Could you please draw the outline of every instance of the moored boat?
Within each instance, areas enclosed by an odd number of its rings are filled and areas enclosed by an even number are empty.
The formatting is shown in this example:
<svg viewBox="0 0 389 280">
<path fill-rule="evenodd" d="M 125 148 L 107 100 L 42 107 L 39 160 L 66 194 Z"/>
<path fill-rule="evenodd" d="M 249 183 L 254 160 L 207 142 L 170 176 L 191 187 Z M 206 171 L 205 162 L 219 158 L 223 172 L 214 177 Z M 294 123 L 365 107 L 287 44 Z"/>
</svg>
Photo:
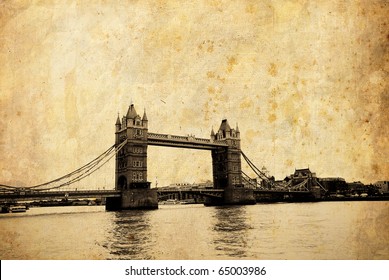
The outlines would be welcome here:
<svg viewBox="0 0 389 280">
<path fill-rule="evenodd" d="M 179 204 L 179 201 L 175 199 L 168 199 L 164 201 L 159 202 L 161 203 L 160 204 L 172 205 Z"/>
<path fill-rule="evenodd" d="M 185 199 L 187 200 L 183 200 L 179 203 L 182 204 L 195 204 L 196 203 L 195 199 Z"/>
<path fill-rule="evenodd" d="M 26 212 L 28 208 L 24 205 L 19 205 L 17 206 L 10 206 L 9 208 L 9 212 L 11 213 L 15 213 Z"/>
</svg>

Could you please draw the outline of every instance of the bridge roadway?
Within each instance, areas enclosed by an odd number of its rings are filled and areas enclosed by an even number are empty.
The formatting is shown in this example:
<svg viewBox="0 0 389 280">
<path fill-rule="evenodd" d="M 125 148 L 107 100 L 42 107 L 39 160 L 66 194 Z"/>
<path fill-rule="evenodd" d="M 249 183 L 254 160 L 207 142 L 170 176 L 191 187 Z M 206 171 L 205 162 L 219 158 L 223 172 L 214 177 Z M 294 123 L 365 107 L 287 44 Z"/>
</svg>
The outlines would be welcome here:
<svg viewBox="0 0 389 280">
<path fill-rule="evenodd" d="M 158 189 L 158 195 L 159 199 L 173 198 L 177 199 L 199 197 L 215 197 L 222 198 L 224 190 L 222 189 L 205 188 L 203 189 L 191 188 L 193 189 L 166 188 L 168 189 Z M 309 191 L 303 191 L 281 190 L 274 190 L 254 189 L 254 197 L 259 201 L 270 199 L 274 199 L 281 200 L 286 196 L 291 197 L 309 197 L 312 193 Z"/>
<path fill-rule="evenodd" d="M 186 189 L 174 188 L 164 188 L 162 189 L 158 189 L 158 197 L 161 198 L 165 198 L 171 195 L 174 195 L 178 197 L 181 197 L 186 194 L 187 195 L 191 195 L 207 197 L 217 197 L 221 198 L 223 195 L 224 189 L 204 188 L 190 188 Z"/>
<path fill-rule="evenodd" d="M 91 190 L 57 191 L 27 191 L 12 192 L 0 192 L 0 200 L 16 200 L 20 201 L 40 199 L 40 200 L 51 199 L 60 199 L 64 198 L 73 199 L 85 198 L 106 197 L 120 197 L 120 191 L 114 190 Z"/>
<path fill-rule="evenodd" d="M 0 201 L 14 200 L 21 201 L 31 200 L 60 199 L 66 198 L 71 199 L 113 197 L 120 197 L 120 191 L 116 190 L 91 190 L 57 191 L 34 191 L 24 190 L 26 191 L 10 192 L 0 192 Z M 165 198 L 171 195 L 179 195 L 181 198 L 183 194 L 200 196 L 205 197 L 222 197 L 224 191 L 223 189 L 203 188 L 190 188 L 186 189 L 174 188 L 161 188 L 156 190 L 159 198 Z M 254 195 L 268 194 L 269 195 L 295 194 L 306 195 L 310 193 L 309 191 L 299 191 L 277 190 L 268 190 L 254 189 Z"/>
</svg>

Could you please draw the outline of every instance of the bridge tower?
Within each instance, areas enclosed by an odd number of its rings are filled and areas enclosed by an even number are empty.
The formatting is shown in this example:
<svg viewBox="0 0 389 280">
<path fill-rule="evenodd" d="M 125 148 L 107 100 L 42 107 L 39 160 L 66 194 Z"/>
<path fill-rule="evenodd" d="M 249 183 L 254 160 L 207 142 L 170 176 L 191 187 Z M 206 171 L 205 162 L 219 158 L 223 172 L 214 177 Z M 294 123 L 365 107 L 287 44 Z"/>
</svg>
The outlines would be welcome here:
<svg viewBox="0 0 389 280">
<path fill-rule="evenodd" d="M 213 128 L 211 134 L 211 140 L 216 143 L 221 142 L 227 144 L 228 148 L 220 148 L 212 150 L 212 158 L 213 174 L 214 188 L 220 189 L 221 188 L 229 188 L 242 186 L 241 167 L 241 161 L 240 154 L 241 156 L 240 143 L 240 134 L 238 126 L 233 130 L 226 119 L 223 119 L 219 129 L 215 135 Z"/>
<path fill-rule="evenodd" d="M 129 107 L 126 115 L 122 117 L 122 121 L 120 121 L 119 116 L 116 122 L 116 139 L 115 144 L 118 145 L 127 139 L 127 144 L 120 150 L 116 156 L 116 177 L 115 190 L 126 190 L 136 188 L 144 188 L 149 187 L 150 183 L 147 180 L 147 143 L 148 121 L 145 111 L 142 118 L 138 115 L 133 104 L 132 103 Z"/>
<path fill-rule="evenodd" d="M 119 115 L 116 121 L 115 144 L 117 146 L 124 141 L 128 141 L 116 155 L 115 178 L 115 189 L 121 191 L 121 200 L 111 200 L 112 208 L 107 210 L 130 209 L 153 209 L 158 208 L 157 191 L 150 189 L 150 182 L 147 181 L 147 147 L 148 121 L 145 110 L 142 119 L 137 113 L 133 104 L 131 104 L 128 109 L 127 114 L 120 120 Z"/>
<path fill-rule="evenodd" d="M 236 129 L 231 128 L 227 120 L 223 119 L 219 129 L 216 134 L 212 128 L 211 135 L 211 140 L 215 143 L 222 143 L 227 144 L 227 147 L 222 147 L 212 150 L 212 158 L 213 174 L 214 188 L 219 189 L 224 189 L 223 199 L 218 201 L 217 199 L 207 199 L 209 200 L 205 203 L 209 205 L 218 204 L 255 204 L 255 200 L 253 190 L 244 188 L 242 183 L 241 160 L 240 132 L 237 124 Z"/>
</svg>

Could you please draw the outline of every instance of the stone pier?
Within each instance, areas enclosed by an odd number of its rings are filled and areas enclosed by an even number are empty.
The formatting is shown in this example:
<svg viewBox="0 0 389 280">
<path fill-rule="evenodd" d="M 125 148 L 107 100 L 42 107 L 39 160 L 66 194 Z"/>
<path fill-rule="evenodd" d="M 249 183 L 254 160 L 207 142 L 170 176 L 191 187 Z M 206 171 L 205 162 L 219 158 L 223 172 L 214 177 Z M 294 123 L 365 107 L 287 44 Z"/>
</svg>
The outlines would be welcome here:
<svg viewBox="0 0 389 280">
<path fill-rule="evenodd" d="M 129 190 L 125 190 L 121 192 L 121 197 L 117 197 L 112 198 L 108 197 L 106 203 L 106 211 L 129 210 L 147 210 L 158 209 L 158 204 L 157 189 L 131 189 Z"/>
<path fill-rule="evenodd" d="M 224 193 L 222 198 L 211 197 L 207 197 L 204 203 L 205 206 L 212 206 L 233 205 L 251 205 L 256 204 L 256 200 L 254 196 L 254 191 L 251 189 L 243 188 L 239 188 L 229 187 L 231 188 L 226 188 L 224 189 Z"/>
</svg>

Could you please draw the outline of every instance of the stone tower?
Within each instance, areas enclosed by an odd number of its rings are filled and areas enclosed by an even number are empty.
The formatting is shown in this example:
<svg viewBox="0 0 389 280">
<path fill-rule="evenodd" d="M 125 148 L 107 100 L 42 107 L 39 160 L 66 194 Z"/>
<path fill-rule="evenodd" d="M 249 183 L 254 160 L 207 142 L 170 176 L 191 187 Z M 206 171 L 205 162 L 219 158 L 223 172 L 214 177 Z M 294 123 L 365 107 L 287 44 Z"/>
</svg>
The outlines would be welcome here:
<svg viewBox="0 0 389 280">
<path fill-rule="evenodd" d="M 150 184 L 147 180 L 147 144 L 148 120 L 145 111 L 142 118 L 138 115 L 133 104 L 131 104 L 128 109 L 127 113 L 120 122 L 119 115 L 116 122 L 116 133 L 115 131 L 116 145 L 118 145 L 127 139 L 127 144 L 116 154 L 116 177 L 115 190 L 126 190 L 138 188 L 149 188 Z"/>
<path fill-rule="evenodd" d="M 133 104 L 131 104 L 128 109 L 127 114 L 120 119 L 118 115 L 115 125 L 115 145 L 116 147 L 125 141 L 128 141 L 116 155 L 115 178 L 115 189 L 120 191 L 120 197 L 106 197 L 106 210 L 110 211 L 132 209 L 158 209 L 158 204 L 157 189 L 150 189 L 150 182 L 147 181 L 147 150 L 148 128 L 148 120 L 145 111 L 142 118 L 138 115 Z"/>
<path fill-rule="evenodd" d="M 212 150 L 212 156 L 213 174 L 214 188 L 225 188 L 240 187 L 242 186 L 241 165 L 240 134 L 238 126 L 234 129 L 231 128 L 227 120 L 223 119 L 219 129 L 216 134 L 212 128 L 211 137 L 212 142 L 221 142 L 227 144 L 228 148 L 221 148 Z"/>
</svg>

